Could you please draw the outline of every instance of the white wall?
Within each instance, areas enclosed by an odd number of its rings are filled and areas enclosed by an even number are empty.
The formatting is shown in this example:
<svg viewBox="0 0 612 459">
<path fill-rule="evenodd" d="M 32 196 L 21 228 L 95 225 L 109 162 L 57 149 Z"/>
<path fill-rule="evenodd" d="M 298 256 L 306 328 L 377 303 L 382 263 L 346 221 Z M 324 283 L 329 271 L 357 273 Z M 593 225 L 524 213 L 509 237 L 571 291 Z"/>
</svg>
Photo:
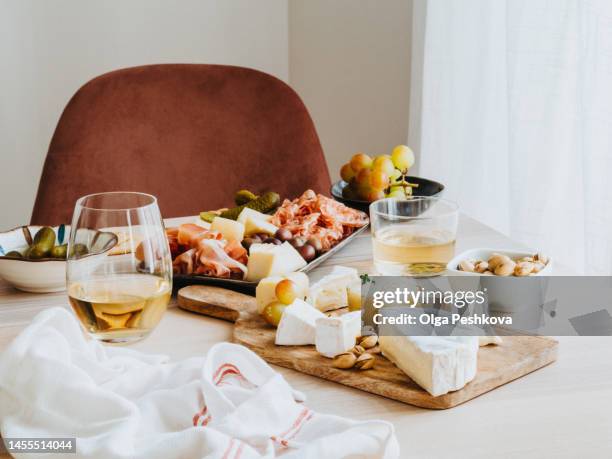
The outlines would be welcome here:
<svg viewBox="0 0 612 459">
<path fill-rule="evenodd" d="M 393 146 L 407 141 L 409 104 L 412 9 L 412 0 L 291 0 L 289 11 L 289 61 L 290 83 L 303 98 L 315 122 L 330 168 L 333 180 L 339 179 L 339 167 L 358 151 L 374 154 L 389 153 Z"/>
<path fill-rule="evenodd" d="M 96 75 L 118 68 L 153 63 L 182 62 L 235 64 L 260 69 L 288 81 L 288 8 L 286 0 L 183 0 L 179 2 L 168 0 L 103 0 L 85 2 L 80 0 L 1 0 L 0 5 L 0 200 L 0 230 L 28 223 L 43 163 L 53 131 L 63 108 L 74 92 L 84 83 Z"/>
</svg>

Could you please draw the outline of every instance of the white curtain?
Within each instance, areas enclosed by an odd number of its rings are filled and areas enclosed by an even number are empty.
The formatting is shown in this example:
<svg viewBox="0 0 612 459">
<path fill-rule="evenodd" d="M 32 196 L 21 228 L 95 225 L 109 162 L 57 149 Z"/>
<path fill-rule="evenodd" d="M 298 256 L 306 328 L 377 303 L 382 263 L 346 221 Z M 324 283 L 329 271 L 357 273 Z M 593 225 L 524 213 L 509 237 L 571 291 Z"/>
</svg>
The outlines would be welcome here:
<svg viewBox="0 0 612 459">
<path fill-rule="evenodd" d="M 560 262 L 581 273 L 612 274 L 612 0 L 415 0 L 415 47 L 423 49 L 413 62 L 410 141 L 417 151 L 420 175 L 441 181 L 447 186 L 446 196 L 457 201 L 466 213 L 532 247 L 544 250 Z"/>
</svg>

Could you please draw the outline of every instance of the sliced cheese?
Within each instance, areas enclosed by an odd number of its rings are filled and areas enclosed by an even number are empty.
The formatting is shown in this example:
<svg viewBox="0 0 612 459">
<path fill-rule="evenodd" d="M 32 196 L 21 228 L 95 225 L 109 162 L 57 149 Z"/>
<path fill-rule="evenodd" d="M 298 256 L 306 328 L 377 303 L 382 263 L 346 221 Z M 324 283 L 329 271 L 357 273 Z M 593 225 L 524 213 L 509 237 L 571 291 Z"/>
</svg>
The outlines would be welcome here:
<svg viewBox="0 0 612 459">
<path fill-rule="evenodd" d="M 350 284 L 359 279 L 357 269 L 340 266 L 336 266 L 330 273 L 311 286 L 307 301 L 315 307 L 323 312 L 348 306 L 348 289 Z"/>
<path fill-rule="evenodd" d="M 315 343 L 315 325 L 317 320 L 326 316 L 302 300 L 296 299 L 291 305 L 287 306 L 283 312 L 281 319 L 277 328 L 275 342 L 276 345 L 311 345 Z"/>
<path fill-rule="evenodd" d="M 279 228 L 267 221 L 262 219 L 250 216 L 247 216 L 244 221 L 245 231 L 245 235 L 249 236 L 256 233 L 264 233 L 273 236 Z"/>
<path fill-rule="evenodd" d="M 276 285 L 282 280 L 286 278 L 295 282 L 298 288 L 298 297 L 303 300 L 306 296 L 308 294 L 309 282 L 308 276 L 304 273 L 300 272 L 294 272 L 284 276 L 273 276 L 262 279 L 258 284 L 256 288 L 256 298 L 259 314 L 270 303 L 277 300 L 276 293 L 275 294 Z"/>
<path fill-rule="evenodd" d="M 496 335 L 492 335 L 494 336 L 480 336 L 478 337 L 479 341 L 479 346 L 481 347 L 486 346 L 491 344 L 495 345 L 499 345 L 502 344 L 502 338 Z"/>
<path fill-rule="evenodd" d="M 306 266 L 306 262 L 300 255 L 287 241 L 280 245 L 268 244 L 254 244 L 250 246 L 246 280 L 251 281 L 259 281 L 267 277 L 274 276 L 285 275 L 298 270 Z"/>
<path fill-rule="evenodd" d="M 222 234 L 223 238 L 229 240 L 235 240 L 239 242 L 244 238 L 245 232 L 245 226 L 241 223 L 237 221 L 217 216 L 213 220 L 210 226 L 210 230 L 217 231 Z"/>
<path fill-rule="evenodd" d="M 361 314 L 358 310 L 340 316 L 332 317 L 323 317 L 316 320 L 315 346 L 318 352 L 326 357 L 332 358 L 340 354 L 349 350 L 355 346 L 356 338 L 361 335 Z"/>
<path fill-rule="evenodd" d="M 237 219 L 238 222 L 245 224 L 247 217 L 249 217 L 263 221 L 267 222 L 271 219 L 271 215 L 268 215 L 247 207 L 245 207 L 240 213 Z"/>
<path fill-rule="evenodd" d="M 439 396 L 462 388 L 475 377 L 477 368 L 478 338 L 474 336 L 464 337 L 401 336 L 379 336 L 380 348 L 384 356 L 390 360 L 420 386 L 433 396 Z"/>
</svg>

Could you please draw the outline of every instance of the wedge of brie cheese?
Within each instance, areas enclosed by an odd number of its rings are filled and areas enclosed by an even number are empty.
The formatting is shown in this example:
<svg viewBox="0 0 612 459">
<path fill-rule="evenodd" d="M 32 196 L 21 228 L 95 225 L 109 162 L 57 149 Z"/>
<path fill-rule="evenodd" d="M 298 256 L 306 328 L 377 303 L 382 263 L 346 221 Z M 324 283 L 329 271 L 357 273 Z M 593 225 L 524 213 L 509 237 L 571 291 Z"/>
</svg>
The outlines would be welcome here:
<svg viewBox="0 0 612 459">
<path fill-rule="evenodd" d="M 316 320 L 315 346 L 318 352 L 326 357 L 332 358 L 340 354 L 349 350 L 355 346 L 356 338 L 361 335 L 361 311 L 354 311 L 340 316 L 332 317 L 323 317 Z"/>
<path fill-rule="evenodd" d="M 353 268 L 339 266 L 335 266 L 329 274 L 313 284 L 310 289 L 307 301 L 319 310 L 324 312 L 348 306 L 348 289 L 350 284 L 359 278 L 357 270 Z"/>
<path fill-rule="evenodd" d="M 280 275 L 284 275 L 298 270 L 306 266 L 306 262 L 295 249 L 287 241 L 280 245 L 268 244 L 254 244 L 250 246 L 246 280 L 249 281 L 258 281 L 266 277 Z"/>
<path fill-rule="evenodd" d="M 402 336 L 379 336 L 380 348 L 384 356 L 390 360 L 420 386 L 433 396 L 439 396 L 462 388 L 475 377 L 477 369 L 477 357 L 479 345 L 478 337 L 474 336 L 462 337 L 403 336 Z"/>
<path fill-rule="evenodd" d="M 286 307 L 281 317 L 276 333 L 275 345 L 311 345 L 315 343 L 315 334 L 316 320 L 326 316 L 307 303 L 297 298 L 295 301 Z"/>
<path fill-rule="evenodd" d="M 295 273 L 290 273 L 285 276 L 273 276 L 262 279 L 258 284 L 256 288 L 256 299 L 259 313 L 261 313 L 268 304 L 277 300 L 275 290 L 278 283 L 284 279 L 290 279 L 295 283 L 298 289 L 298 298 L 304 300 L 308 293 L 309 283 L 308 276 L 302 272 L 293 272 Z"/>
</svg>

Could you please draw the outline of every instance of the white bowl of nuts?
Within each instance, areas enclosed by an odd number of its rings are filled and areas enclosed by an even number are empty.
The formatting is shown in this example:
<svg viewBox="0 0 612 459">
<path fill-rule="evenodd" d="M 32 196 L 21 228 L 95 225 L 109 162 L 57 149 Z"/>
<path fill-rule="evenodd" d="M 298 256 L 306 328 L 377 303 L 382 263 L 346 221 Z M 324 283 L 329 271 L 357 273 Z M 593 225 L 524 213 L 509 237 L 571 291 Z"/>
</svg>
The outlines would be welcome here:
<svg viewBox="0 0 612 459">
<path fill-rule="evenodd" d="M 541 253 L 534 254 L 533 252 L 482 248 L 465 251 L 447 263 L 447 273 L 451 275 L 468 276 L 475 276 L 479 281 L 480 285 L 487 293 L 489 311 L 493 315 L 511 316 L 517 328 L 527 330 L 535 329 L 540 325 L 542 318 L 542 309 L 548 284 L 547 277 L 536 280 L 531 276 L 547 276 L 551 273 L 552 265 L 550 258 Z M 519 278 L 525 277 L 524 283 L 518 279 L 503 281 L 502 278 Z"/>
<path fill-rule="evenodd" d="M 485 248 L 478 248 L 466 251 L 453 258 L 447 265 L 448 274 L 452 274 L 484 276 L 490 275 L 503 276 L 513 276 L 520 277 L 527 276 L 546 275 L 550 274 L 552 264 L 550 258 L 541 253 L 534 254 L 533 252 Z"/>
</svg>

